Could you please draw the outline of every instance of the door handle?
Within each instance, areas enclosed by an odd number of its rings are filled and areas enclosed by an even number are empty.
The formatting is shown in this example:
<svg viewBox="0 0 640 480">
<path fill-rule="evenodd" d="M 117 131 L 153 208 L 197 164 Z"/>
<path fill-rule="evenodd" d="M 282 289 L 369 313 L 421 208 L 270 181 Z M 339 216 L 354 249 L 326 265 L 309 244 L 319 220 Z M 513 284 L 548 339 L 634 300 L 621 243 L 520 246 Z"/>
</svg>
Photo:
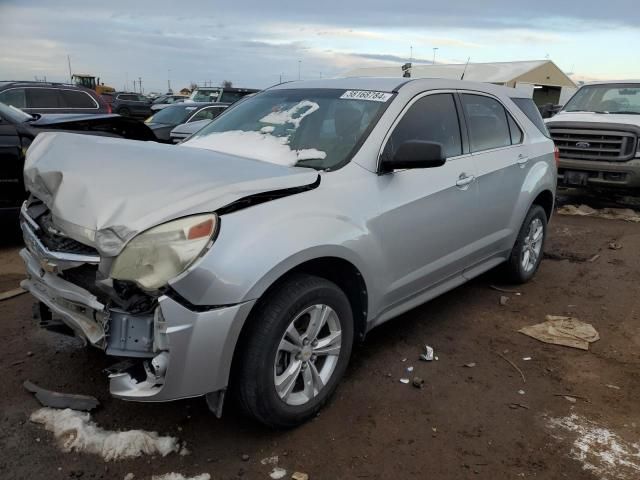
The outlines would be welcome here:
<svg viewBox="0 0 640 480">
<path fill-rule="evenodd" d="M 466 187 L 470 184 L 475 180 L 475 176 L 471 175 L 467 175 L 466 173 L 460 173 L 459 178 L 456 182 L 456 186 L 461 187 Z"/>
</svg>

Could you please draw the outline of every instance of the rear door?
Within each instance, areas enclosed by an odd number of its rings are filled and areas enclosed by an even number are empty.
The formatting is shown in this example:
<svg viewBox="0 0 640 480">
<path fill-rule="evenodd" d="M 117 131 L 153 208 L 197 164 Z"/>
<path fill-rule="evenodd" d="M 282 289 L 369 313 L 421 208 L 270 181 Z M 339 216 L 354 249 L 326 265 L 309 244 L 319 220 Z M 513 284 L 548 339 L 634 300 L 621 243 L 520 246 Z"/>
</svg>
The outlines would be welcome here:
<svg viewBox="0 0 640 480">
<path fill-rule="evenodd" d="M 371 229 L 379 240 L 387 268 L 388 289 L 382 303 L 391 311 L 411 299 L 447 281 L 462 283 L 462 271 L 477 257 L 472 247 L 476 238 L 478 194 L 474 159 L 466 150 L 466 142 L 460 122 L 462 115 L 453 92 L 437 92 L 423 95 L 411 101 L 395 125 L 385 144 L 382 155 L 391 155 L 406 140 L 422 140 L 441 143 L 447 160 L 443 166 L 435 168 L 398 170 L 379 176 L 377 190 L 380 194 L 381 214 L 372 222 Z"/>
<path fill-rule="evenodd" d="M 479 200 L 478 249 L 480 256 L 480 262 L 510 250 L 509 240 L 514 232 L 510 228 L 514 207 L 518 202 L 528 169 L 528 158 L 525 146 L 525 137 L 524 130 L 499 100 L 491 95 L 474 92 L 461 92 L 460 97 L 464 112 L 468 131 L 470 150 L 476 165 Z"/>
<path fill-rule="evenodd" d="M 42 114 L 51 113 L 71 113 L 74 111 L 67 111 L 64 107 L 62 100 L 57 89 L 42 87 L 25 87 L 26 99 L 27 108 L 24 110 L 28 113 L 38 113 Z"/>
</svg>

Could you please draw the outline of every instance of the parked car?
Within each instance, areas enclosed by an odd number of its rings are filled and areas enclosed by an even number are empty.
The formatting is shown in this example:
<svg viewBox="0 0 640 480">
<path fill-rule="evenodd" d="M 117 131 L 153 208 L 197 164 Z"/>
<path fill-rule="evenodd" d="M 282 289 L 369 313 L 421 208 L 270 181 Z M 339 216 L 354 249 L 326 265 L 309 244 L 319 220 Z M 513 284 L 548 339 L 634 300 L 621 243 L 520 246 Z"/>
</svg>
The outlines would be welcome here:
<svg viewBox="0 0 640 480">
<path fill-rule="evenodd" d="M 171 142 L 170 132 L 178 125 L 203 120 L 211 120 L 217 116 L 229 106 L 227 104 L 197 103 L 179 103 L 168 107 L 156 112 L 144 122 L 151 128 L 159 142 Z"/>
<path fill-rule="evenodd" d="M 640 81 L 626 81 L 622 82 L 602 82 L 582 86 L 566 104 L 562 110 L 552 118 L 548 120 L 546 124 L 560 152 L 560 159 L 558 176 L 560 185 L 576 188 L 635 194 L 640 193 Z"/>
<path fill-rule="evenodd" d="M 188 96 L 178 95 L 163 95 L 156 98 L 152 101 L 151 108 L 154 112 L 162 109 L 170 105 L 183 102 L 189 98 Z"/>
<path fill-rule="evenodd" d="M 254 94 L 260 91 L 256 89 L 234 88 L 212 87 L 198 87 L 191 93 L 190 100 L 194 102 L 221 102 L 231 104 L 245 97 L 245 96 Z"/>
<path fill-rule="evenodd" d="M 112 95 L 111 107 L 113 112 L 123 116 L 129 116 L 146 118 L 152 114 L 151 105 L 151 100 L 141 94 L 125 92 L 117 92 Z"/>
<path fill-rule="evenodd" d="M 141 121 L 124 118 L 117 115 L 73 114 L 64 114 L 30 115 L 14 107 L 0 103 L 0 214 L 4 217 L 9 217 L 15 221 L 21 204 L 27 198 L 23 180 L 24 155 L 27 149 L 37 135 L 42 132 L 55 131 L 73 131 L 85 134 L 111 136 L 140 140 L 155 140 L 153 133 Z"/>
<path fill-rule="evenodd" d="M 462 81 L 439 79 L 352 78 L 282 84 L 237 104 L 179 146 L 62 134 L 39 136 L 26 155 L 25 179 L 32 196 L 22 209 L 22 226 L 27 249 L 21 251 L 28 273 L 22 284 L 54 317 L 112 357 L 134 357 L 134 367 L 114 367 L 109 388 L 114 397 L 138 401 L 162 401 L 205 395 L 210 407 L 220 415 L 226 390 L 231 389 L 243 410 L 268 426 L 291 427 L 315 416 L 337 386 L 347 366 L 354 341 L 361 341 L 372 328 L 501 264 L 506 278 L 517 283 L 532 279 L 540 263 L 549 220 L 553 210 L 556 175 L 554 148 L 533 101 L 515 89 Z"/>
<path fill-rule="evenodd" d="M 206 119 L 202 120 L 194 121 L 187 123 L 181 124 L 173 128 L 170 133 L 170 137 L 171 143 L 179 143 L 183 141 L 190 136 L 206 126 L 213 120 L 210 119 Z"/>
<path fill-rule="evenodd" d="M 100 96 L 92 90 L 74 85 L 60 83 L 38 82 L 0 82 L 0 102 L 20 109 L 29 114 L 53 114 L 63 113 L 86 114 L 100 114 L 111 113 L 110 107 Z"/>
</svg>

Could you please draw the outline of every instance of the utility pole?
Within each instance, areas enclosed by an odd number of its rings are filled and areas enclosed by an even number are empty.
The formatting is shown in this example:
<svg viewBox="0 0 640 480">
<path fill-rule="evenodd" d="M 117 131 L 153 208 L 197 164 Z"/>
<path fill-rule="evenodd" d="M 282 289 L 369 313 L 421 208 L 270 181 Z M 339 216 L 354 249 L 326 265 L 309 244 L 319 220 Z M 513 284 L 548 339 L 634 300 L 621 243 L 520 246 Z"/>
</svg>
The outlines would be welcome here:
<svg viewBox="0 0 640 480">
<path fill-rule="evenodd" d="M 301 60 L 298 60 L 298 80 L 301 80 Z"/>
<path fill-rule="evenodd" d="M 144 93 L 143 92 L 142 87 L 142 82 L 141 77 L 138 78 L 140 94 Z"/>
<path fill-rule="evenodd" d="M 70 59 L 70 55 L 67 55 L 68 62 L 69 78 L 71 84 L 73 82 L 72 77 L 72 72 Z"/>
<path fill-rule="evenodd" d="M 409 62 L 412 63 L 413 61 L 413 48 L 414 47 L 410 46 L 410 57 Z"/>
<path fill-rule="evenodd" d="M 172 92 L 170 82 L 171 69 L 168 69 L 168 88 L 167 93 L 168 93 Z"/>
<path fill-rule="evenodd" d="M 433 50 L 433 60 L 432 64 L 435 65 L 436 61 L 436 53 L 439 48 L 438 47 L 434 47 Z"/>
</svg>

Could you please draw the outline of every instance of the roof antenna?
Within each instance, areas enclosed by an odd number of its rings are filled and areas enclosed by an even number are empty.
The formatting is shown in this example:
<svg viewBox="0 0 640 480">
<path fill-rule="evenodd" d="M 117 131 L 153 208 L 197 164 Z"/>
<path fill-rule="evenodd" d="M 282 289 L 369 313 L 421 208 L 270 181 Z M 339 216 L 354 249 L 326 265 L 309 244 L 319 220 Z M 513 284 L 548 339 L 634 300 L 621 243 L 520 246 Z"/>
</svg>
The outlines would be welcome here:
<svg viewBox="0 0 640 480">
<path fill-rule="evenodd" d="M 464 80 L 465 73 L 470 61 L 470 57 L 468 57 L 468 59 L 465 65 L 465 67 L 461 76 L 460 80 Z"/>
</svg>

